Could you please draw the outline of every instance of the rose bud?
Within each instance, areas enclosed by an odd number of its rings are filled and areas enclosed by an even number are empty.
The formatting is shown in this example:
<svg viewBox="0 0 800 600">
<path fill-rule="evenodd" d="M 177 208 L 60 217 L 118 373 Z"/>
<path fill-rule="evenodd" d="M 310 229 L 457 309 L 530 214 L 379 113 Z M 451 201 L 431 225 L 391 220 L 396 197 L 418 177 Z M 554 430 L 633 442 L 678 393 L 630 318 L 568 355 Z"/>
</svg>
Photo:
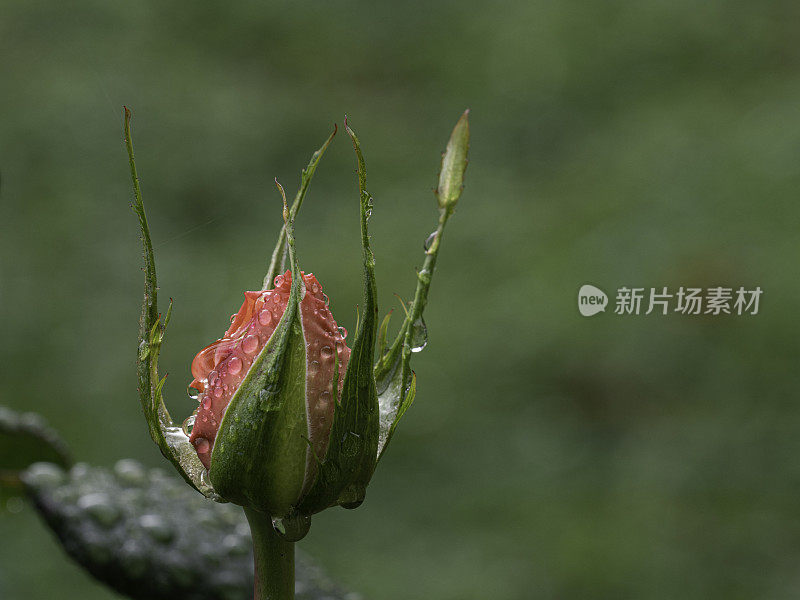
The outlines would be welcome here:
<svg viewBox="0 0 800 600">
<path fill-rule="evenodd" d="M 157 376 L 157 359 L 172 306 L 162 322 L 156 303 L 156 277 L 152 246 L 136 173 L 126 108 L 125 131 L 134 187 L 134 210 L 139 218 L 145 255 L 145 294 L 141 321 L 138 370 L 141 401 L 153 439 L 191 485 L 209 498 L 241 504 L 245 509 L 272 516 L 275 528 L 291 541 L 306 533 L 311 515 L 336 504 L 353 509 L 361 503 L 372 474 L 399 421 L 414 399 L 416 387 L 410 356 L 425 347 L 427 332 L 422 317 L 446 221 L 453 213 L 462 189 L 469 142 L 468 112 L 463 115 L 454 129 L 443 157 L 437 192 L 439 211 L 438 227 L 425 243 L 425 261 L 418 273 L 414 300 L 403 308 L 406 314 L 394 341 L 387 343 L 388 314 L 378 329 L 375 265 L 367 228 L 374 202 L 366 189 L 366 170 L 358 139 L 344 120 L 358 159 L 359 205 L 365 294 L 351 349 L 346 344 L 347 333 L 336 323 L 317 277 L 300 269 L 294 237 L 294 221 L 319 161 L 336 131 L 315 154 L 302 174 L 300 188 L 290 209 L 283 193 L 284 221 L 262 290 L 244 292 L 245 299 L 223 336 L 197 354 L 191 364 L 193 394 L 200 404 L 182 428 L 175 425 L 161 398 L 164 380 Z M 379 348 L 377 364 L 374 360 L 376 342 Z"/>
</svg>

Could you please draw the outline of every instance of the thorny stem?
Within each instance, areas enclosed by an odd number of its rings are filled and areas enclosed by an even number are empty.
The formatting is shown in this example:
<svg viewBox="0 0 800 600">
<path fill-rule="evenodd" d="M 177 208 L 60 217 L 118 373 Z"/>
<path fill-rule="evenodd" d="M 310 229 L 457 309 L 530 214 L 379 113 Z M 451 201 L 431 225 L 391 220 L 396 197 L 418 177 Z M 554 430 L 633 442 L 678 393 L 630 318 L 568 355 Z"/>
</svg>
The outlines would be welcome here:
<svg viewBox="0 0 800 600">
<path fill-rule="evenodd" d="M 248 508 L 243 508 L 250 526 L 254 549 L 255 576 L 254 593 L 254 600 L 295 600 L 295 556 L 294 543 L 286 541 L 274 531 L 270 517 L 262 513 Z"/>
</svg>

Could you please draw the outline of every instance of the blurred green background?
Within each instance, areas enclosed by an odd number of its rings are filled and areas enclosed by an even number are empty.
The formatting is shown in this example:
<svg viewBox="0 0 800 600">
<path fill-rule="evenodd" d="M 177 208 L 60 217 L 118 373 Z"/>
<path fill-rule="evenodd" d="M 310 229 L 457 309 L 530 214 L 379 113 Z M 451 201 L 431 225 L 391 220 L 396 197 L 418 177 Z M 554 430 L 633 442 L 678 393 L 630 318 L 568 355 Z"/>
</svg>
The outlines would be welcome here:
<svg viewBox="0 0 800 600">
<path fill-rule="evenodd" d="M 222 333 L 246 290 L 258 288 L 281 216 L 273 176 L 293 191 L 301 168 L 346 111 L 361 139 L 375 205 L 372 226 L 382 312 L 398 305 L 393 292 L 410 297 L 424 240 L 436 222 L 434 188 L 440 153 L 461 110 L 471 107 L 472 149 L 466 189 L 448 229 L 426 316 L 431 342 L 415 362 L 419 393 L 358 511 L 331 510 L 318 517 L 303 545 L 341 582 L 373 599 L 706 599 L 797 598 L 800 594 L 800 406 L 796 399 L 800 281 L 797 276 L 800 167 L 800 6 L 795 2 L 594 1 L 435 2 L 142 2 L 5 0 L 0 9 L 0 323 L 3 405 L 40 412 L 61 431 L 79 459 L 105 466 L 124 456 L 169 469 L 149 439 L 136 397 L 134 363 L 142 274 L 121 125 L 121 105 L 131 105 L 137 157 L 157 255 L 162 298 L 174 297 L 175 309 L 162 360 L 172 414 L 189 415 L 188 365 L 195 352 Z M 361 291 L 354 156 L 341 133 L 321 164 L 297 225 L 299 259 L 322 280 L 338 322 L 352 331 Z M 30 509 L 0 519 L 0 597 L 11 600 L 116 597 L 69 562 Z M 612 292 L 621 286 L 762 286 L 761 314 L 748 317 L 578 315 L 575 292 L 585 282 Z"/>
</svg>

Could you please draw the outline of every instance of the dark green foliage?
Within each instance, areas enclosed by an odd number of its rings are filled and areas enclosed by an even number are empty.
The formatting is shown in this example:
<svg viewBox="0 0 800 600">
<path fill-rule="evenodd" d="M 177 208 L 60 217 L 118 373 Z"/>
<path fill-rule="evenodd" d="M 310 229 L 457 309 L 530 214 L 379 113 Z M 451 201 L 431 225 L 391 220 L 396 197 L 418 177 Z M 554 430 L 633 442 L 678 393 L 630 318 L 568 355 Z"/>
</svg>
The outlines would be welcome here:
<svg viewBox="0 0 800 600">
<path fill-rule="evenodd" d="M 67 553 L 94 576 L 124 595 L 141 600 L 246 600 L 252 598 L 253 562 L 250 532 L 242 511 L 234 505 L 216 503 L 203 498 L 180 480 L 157 469 L 146 469 L 135 460 L 126 459 L 118 462 L 112 470 L 79 464 L 67 471 L 52 463 L 36 463 L 21 475 L 27 492 L 46 523 L 55 533 Z M 356 600 L 359 595 L 343 592 L 306 556 L 298 553 L 296 568 L 297 600 Z"/>
<path fill-rule="evenodd" d="M 52 462 L 65 467 L 71 465 L 71 459 L 65 444 L 54 430 L 49 427 L 39 415 L 32 413 L 18 413 L 0 405 L 0 514 L 4 511 L 9 498 L 19 496 L 22 492 L 22 485 L 19 479 L 19 472 L 36 462 L 43 461 Z"/>
</svg>

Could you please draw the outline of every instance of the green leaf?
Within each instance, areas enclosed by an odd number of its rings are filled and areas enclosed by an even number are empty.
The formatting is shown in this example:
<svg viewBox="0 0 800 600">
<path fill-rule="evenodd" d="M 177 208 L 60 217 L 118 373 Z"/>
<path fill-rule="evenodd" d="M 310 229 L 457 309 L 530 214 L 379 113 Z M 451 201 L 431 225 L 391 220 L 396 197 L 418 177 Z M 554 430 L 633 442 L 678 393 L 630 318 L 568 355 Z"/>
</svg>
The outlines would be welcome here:
<svg viewBox="0 0 800 600">
<path fill-rule="evenodd" d="M 357 158 L 360 202 L 360 218 L 364 276 L 364 314 L 359 320 L 349 363 L 344 377 L 341 401 L 335 408 L 328 450 L 320 465 L 317 480 L 301 503 L 300 510 L 306 514 L 312 514 L 335 504 L 341 504 L 346 507 L 355 507 L 363 501 L 365 490 L 375 468 L 378 442 L 378 406 L 376 385 L 372 370 L 377 329 L 377 290 L 375 280 L 375 261 L 369 242 L 368 221 L 373 205 L 372 198 L 366 188 L 366 167 L 358 138 L 345 121 L 345 128 L 352 141 Z"/>
<path fill-rule="evenodd" d="M 159 469 L 147 469 L 134 460 L 125 459 L 108 469 L 79 464 L 66 471 L 54 464 L 38 462 L 22 474 L 26 492 L 47 526 L 51 528 L 68 555 L 96 578 L 123 595 L 138 600 L 175 600 L 181 598 L 197 600 L 244 600 L 253 596 L 253 558 L 250 532 L 242 510 L 233 505 L 208 502 L 176 478 Z M 306 554 L 298 552 L 295 575 L 298 600 L 354 600 L 360 596 L 342 590 Z"/>
<path fill-rule="evenodd" d="M 131 111 L 124 106 L 124 138 L 129 159 L 134 195 L 132 206 L 140 225 L 145 267 L 145 277 L 144 296 L 139 331 L 139 342 L 137 356 L 137 371 L 139 395 L 151 437 L 165 457 L 171 462 L 190 485 L 207 497 L 220 500 L 205 478 L 205 470 L 182 427 L 175 425 L 164 402 L 162 394 L 163 381 L 158 375 L 158 358 L 165 333 L 166 323 L 171 315 L 172 301 L 163 324 L 157 305 L 157 281 L 154 254 L 136 168 L 130 129 Z"/>
<path fill-rule="evenodd" d="M 291 219 L 293 220 L 300 208 L 320 160 L 336 134 L 339 126 L 335 125 L 334 130 L 321 147 L 313 153 L 307 167 L 302 170 L 300 185 L 291 208 Z M 286 225 L 284 224 L 279 233 L 278 240 L 272 254 L 268 270 L 263 283 L 263 290 L 272 289 L 275 277 L 285 271 L 286 243 Z"/>
<path fill-rule="evenodd" d="M 69 467 L 72 463 L 67 447 L 54 430 L 50 428 L 40 416 L 34 413 L 19 413 L 0 405 L 0 515 L 5 510 L 7 500 L 22 495 L 22 485 L 19 476 L 22 471 L 36 462 L 47 461 L 65 467 Z"/>
<path fill-rule="evenodd" d="M 410 364 L 412 354 L 421 350 L 427 341 L 427 331 L 423 319 L 423 315 L 446 223 L 450 217 L 462 190 L 464 174 L 468 160 L 469 136 L 468 111 L 465 111 L 453 130 L 442 163 L 437 194 L 440 209 L 438 225 L 426 250 L 423 267 L 418 273 L 414 299 L 407 311 L 405 318 L 395 339 L 385 354 L 381 353 L 373 371 L 377 385 L 380 419 L 380 437 L 378 447 L 378 460 L 381 457 L 400 419 L 413 401 L 417 389 Z"/>
</svg>

